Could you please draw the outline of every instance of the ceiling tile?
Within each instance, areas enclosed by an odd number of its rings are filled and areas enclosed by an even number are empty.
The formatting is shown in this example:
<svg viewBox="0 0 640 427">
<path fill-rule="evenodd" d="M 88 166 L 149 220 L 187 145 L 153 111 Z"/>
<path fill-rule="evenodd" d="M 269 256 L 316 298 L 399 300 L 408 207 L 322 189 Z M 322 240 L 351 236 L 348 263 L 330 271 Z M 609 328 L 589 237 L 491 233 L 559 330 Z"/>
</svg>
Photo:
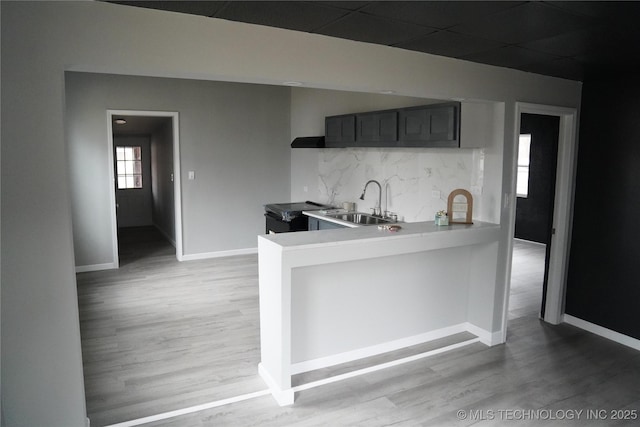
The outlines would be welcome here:
<svg viewBox="0 0 640 427">
<path fill-rule="evenodd" d="M 462 59 L 511 68 L 517 68 L 527 64 L 544 62 L 559 58 L 558 57 L 535 51 L 530 50 L 515 46 L 508 46 L 484 52 L 475 53 L 461 57 Z"/>
<path fill-rule="evenodd" d="M 360 9 L 365 6 L 366 6 L 372 2 L 366 1 L 317 1 L 315 3 L 327 6 L 339 8 L 353 11 Z"/>
<path fill-rule="evenodd" d="M 338 19 L 349 12 L 344 10 L 320 5 L 309 2 L 265 1 L 231 1 L 215 16 L 218 18 L 301 31 L 310 32 Z"/>
<path fill-rule="evenodd" d="M 550 37 L 568 31 L 574 31 L 586 27 L 593 19 L 569 13 L 557 8 L 546 6 L 540 3 L 532 2 L 512 8 L 460 25 L 450 28 L 451 31 L 498 41 L 511 44 L 516 44 Z"/>
<path fill-rule="evenodd" d="M 430 33 L 436 31 L 433 29 L 407 24 L 397 22 L 355 12 L 316 31 L 318 33 L 330 36 L 385 45 L 395 45 Z"/>
<path fill-rule="evenodd" d="M 476 19 L 524 3 L 520 1 L 376 1 L 363 8 L 361 12 L 383 17 L 387 17 L 410 23 L 442 29 Z"/>
<path fill-rule="evenodd" d="M 502 43 L 445 31 L 439 31 L 420 38 L 395 45 L 396 47 L 450 57 L 459 57 L 475 53 L 496 49 L 503 46 Z"/>
</svg>

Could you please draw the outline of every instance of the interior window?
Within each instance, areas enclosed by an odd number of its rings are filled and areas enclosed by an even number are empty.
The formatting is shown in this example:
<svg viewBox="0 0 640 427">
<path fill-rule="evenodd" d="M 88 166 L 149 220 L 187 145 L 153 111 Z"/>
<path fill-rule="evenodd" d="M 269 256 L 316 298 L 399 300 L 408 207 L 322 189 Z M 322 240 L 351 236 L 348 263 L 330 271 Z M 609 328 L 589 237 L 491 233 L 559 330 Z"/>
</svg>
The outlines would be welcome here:
<svg viewBox="0 0 640 427">
<path fill-rule="evenodd" d="M 517 197 L 521 197 L 525 198 L 528 196 L 529 176 L 530 155 L 531 139 L 531 134 L 521 134 L 519 137 L 519 143 L 517 167 L 517 182 L 516 189 Z"/>
<path fill-rule="evenodd" d="M 142 171 L 141 148 L 140 146 L 120 146 L 116 148 L 116 157 L 117 181 L 118 189 L 137 189 L 142 188 Z"/>
</svg>

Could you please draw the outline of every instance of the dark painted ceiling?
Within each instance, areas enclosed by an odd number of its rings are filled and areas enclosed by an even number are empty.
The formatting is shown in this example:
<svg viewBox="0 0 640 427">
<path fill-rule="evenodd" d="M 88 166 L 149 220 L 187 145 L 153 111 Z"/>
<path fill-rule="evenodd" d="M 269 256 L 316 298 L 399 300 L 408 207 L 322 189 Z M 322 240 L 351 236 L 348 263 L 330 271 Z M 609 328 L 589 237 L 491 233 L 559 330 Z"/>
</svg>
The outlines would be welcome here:
<svg viewBox="0 0 640 427">
<path fill-rule="evenodd" d="M 592 75 L 619 70 L 628 71 L 640 65 L 640 1 L 339 1 L 110 1 L 116 3 L 158 9 L 288 29 L 384 45 L 521 70 L 541 74 L 582 81 Z"/>
</svg>

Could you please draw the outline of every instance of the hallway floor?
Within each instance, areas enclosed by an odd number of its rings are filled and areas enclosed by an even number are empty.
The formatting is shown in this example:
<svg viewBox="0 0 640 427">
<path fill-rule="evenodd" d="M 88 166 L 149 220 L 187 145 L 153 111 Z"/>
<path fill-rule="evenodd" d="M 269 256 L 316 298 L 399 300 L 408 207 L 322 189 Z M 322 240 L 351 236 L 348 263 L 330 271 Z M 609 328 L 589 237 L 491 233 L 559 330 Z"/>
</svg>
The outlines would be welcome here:
<svg viewBox="0 0 640 427">
<path fill-rule="evenodd" d="M 545 261 L 545 255 L 546 245 L 517 239 L 514 239 L 514 245 L 512 265 L 511 286 L 509 304 L 509 319 L 515 319 L 521 317 L 538 317 L 541 309 L 542 295 Z"/>
</svg>

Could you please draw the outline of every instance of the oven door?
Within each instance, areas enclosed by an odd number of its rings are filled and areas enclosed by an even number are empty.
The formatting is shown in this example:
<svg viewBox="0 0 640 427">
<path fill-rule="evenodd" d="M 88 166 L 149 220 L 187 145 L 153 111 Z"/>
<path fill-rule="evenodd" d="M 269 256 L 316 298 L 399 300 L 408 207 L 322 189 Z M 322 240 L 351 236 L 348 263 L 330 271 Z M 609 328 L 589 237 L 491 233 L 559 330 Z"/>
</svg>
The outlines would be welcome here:
<svg viewBox="0 0 640 427">
<path fill-rule="evenodd" d="M 289 222 L 284 221 L 281 217 L 279 217 L 274 214 L 268 212 L 264 214 L 266 222 L 266 234 L 271 234 L 287 232 L 302 231 L 308 231 L 308 221 L 307 217 L 303 215 L 295 218 Z"/>
</svg>

